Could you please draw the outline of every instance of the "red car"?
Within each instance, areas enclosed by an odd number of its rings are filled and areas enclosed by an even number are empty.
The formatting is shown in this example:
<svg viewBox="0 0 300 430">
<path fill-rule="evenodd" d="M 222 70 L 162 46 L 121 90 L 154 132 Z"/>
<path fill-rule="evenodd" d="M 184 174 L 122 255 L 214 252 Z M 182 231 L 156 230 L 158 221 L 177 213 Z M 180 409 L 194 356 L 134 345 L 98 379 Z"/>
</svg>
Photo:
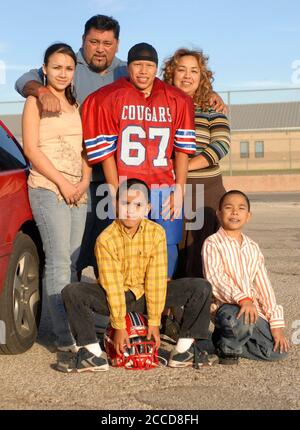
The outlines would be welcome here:
<svg viewBox="0 0 300 430">
<path fill-rule="evenodd" d="M 19 144 L 0 119 L 0 353 L 9 354 L 21 353 L 30 348 L 36 339 L 41 310 L 41 277 L 43 265 L 43 254 L 40 236 L 32 215 L 28 198 L 27 185 L 27 179 L 29 167 L 28 163 Z"/>
</svg>

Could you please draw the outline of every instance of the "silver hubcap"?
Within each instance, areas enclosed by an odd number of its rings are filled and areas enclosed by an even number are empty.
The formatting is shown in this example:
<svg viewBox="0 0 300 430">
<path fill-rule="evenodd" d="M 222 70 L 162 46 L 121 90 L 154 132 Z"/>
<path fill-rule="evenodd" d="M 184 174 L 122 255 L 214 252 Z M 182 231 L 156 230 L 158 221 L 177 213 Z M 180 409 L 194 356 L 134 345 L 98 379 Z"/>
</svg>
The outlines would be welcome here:
<svg viewBox="0 0 300 430">
<path fill-rule="evenodd" d="M 39 290 L 39 270 L 35 259 L 32 254 L 28 252 L 24 252 L 20 257 L 16 269 L 14 279 L 14 318 L 17 332 L 20 336 L 25 337 L 29 335 L 36 325 L 35 316 L 37 305 L 40 299 Z"/>
</svg>

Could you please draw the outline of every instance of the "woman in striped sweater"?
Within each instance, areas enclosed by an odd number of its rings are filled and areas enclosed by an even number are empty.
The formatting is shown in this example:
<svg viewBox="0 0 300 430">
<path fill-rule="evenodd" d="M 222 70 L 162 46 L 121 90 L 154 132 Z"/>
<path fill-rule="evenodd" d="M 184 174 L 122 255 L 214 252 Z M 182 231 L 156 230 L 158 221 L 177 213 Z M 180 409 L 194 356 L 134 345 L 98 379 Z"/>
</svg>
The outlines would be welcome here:
<svg viewBox="0 0 300 430">
<path fill-rule="evenodd" d="M 208 58 L 202 51 L 183 49 L 176 50 L 174 55 L 167 60 L 163 67 L 163 78 L 166 82 L 179 88 L 194 99 L 195 111 L 195 123 L 197 150 L 195 155 L 190 158 L 187 183 L 192 185 L 193 210 L 198 212 L 193 220 L 188 219 L 189 223 L 194 222 L 204 216 L 204 222 L 202 227 L 195 230 L 186 230 L 181 246 L 178 275 L 192 277 L 203 277 L 201 254 L 201 248 L 206 238 L 216 232 L 218 228 L 218 221 L 216 215 L 219 200 L 225 192 L 219 162 L 229 152 L 230 142 L 230 131 L 228 119 L 223 113 L 217 112 L 211 108 L 211 99 L 216 97 L 212 87 L 213 75 L 207 66 Z M 203 185 L 197 191 L 196 185 Z M 203 192 L 204 194 L 204 214 L 203 211 Z"/>
</svg>

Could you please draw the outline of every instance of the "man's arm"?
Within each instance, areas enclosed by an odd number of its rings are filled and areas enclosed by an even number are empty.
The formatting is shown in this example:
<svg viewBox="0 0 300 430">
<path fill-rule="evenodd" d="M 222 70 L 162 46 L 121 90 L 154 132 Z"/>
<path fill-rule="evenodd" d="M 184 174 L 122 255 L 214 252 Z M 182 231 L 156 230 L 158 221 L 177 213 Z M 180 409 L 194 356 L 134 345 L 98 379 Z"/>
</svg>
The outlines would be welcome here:
<svg viewBox="0 0 300 430">
<path fill-rule="evenodd" d="M 15 83 L 15 89 L 20 95 L 24 97 L 28 97 L 28 95 L 34 95 L 32 94 L 26 94 L 25 96 L 24 87 L 31 81 L 33 81 L 42 86 L 43 82 L 42 81 L 42 70 L 41 68 L 39 69 L 33 69 L 19 77 L 17 81 Z"/>
<path fill-rule="evenodd" d="M 213 91 L 209 101 L 210 105 L 211 108 L 217 112 L 222 114 L 227 115 L 228 112 L 227 107 L 220 95 Z"/>
</svg>

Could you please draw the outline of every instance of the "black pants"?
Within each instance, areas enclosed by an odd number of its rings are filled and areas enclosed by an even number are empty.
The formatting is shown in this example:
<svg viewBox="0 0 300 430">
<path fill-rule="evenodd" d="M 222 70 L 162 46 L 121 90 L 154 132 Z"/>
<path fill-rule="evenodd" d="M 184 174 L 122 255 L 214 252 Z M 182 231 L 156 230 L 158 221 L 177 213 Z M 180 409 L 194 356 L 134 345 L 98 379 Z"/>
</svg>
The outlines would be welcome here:
<svg viewBox="0 0 300 430">
<path fill-rule="evenodd" d="M 176 276 L 179 278 L 184 276 L 191 277 L 203 277 L 203 272 L 201 251 L 203 244 L 207 237 L 215 233 L 219 227 L 219 223 L 216 215 L 216 211 L 218 207 L 219 201 L 226 191 L 223 185 L 221 173 L 220 175 L 209 178 L 188 178 L 187 183 L 192 185 L 192 200 L 193 210 L 197 212 L 199 218 L 201 218 L 201 212 L 204 216 L 204 223 L 202 228 L 197 230 L 184 230 L 183 239 L 179 246 L 180 250 L 179 253 L 178 268 Z M 204 185 L 204 207 L 197 202 L 196 197 L 196 185 Z M 187 222 L 194 222 L 192 219 Z"/>
<path fill-rule="evenodd" d="M 181 325 L 180 336 L 182 338 L 207 339 L 210 319 L 211 291 L 211 287 L 208 281 L 198 278 L 185 278 L 169 281 L 167 290 L 166 307 L 184 306 L 184 311 Z M 76 340 L 78 347 L 97 342 L 94 319 L 94 312 L 104 316 L 109 316 L 110 314 L 105 291 L 99 284 L 81 283 L 73 283 L 66 286 L 61 293 L 67 313 L 72 333 Z M 133 311 L 147 314 L 145 296 L 143 296 L 137 301 L 132 291 L 125 292 L 127 313 Z"/>
</svg>

